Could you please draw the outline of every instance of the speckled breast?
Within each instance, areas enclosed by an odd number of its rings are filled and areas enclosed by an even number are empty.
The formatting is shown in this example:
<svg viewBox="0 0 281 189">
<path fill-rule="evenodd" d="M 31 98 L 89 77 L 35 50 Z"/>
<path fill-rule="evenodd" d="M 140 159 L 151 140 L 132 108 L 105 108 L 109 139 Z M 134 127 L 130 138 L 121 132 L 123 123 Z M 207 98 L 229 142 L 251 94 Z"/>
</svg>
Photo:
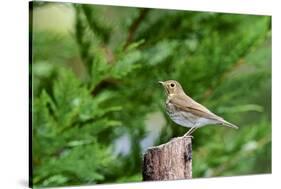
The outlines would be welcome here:
<svg viewBox="0 0 281 189">
<path fill-rule="evenodd" d="M 179 110 L 172 104 L 168 102 L 166 104 L 166 111 L 170 118 L 176 123 L 182 126 L 187 127 L 191 127 L 195 126 L 197 117 L 190 113 Z"/>
</svg>

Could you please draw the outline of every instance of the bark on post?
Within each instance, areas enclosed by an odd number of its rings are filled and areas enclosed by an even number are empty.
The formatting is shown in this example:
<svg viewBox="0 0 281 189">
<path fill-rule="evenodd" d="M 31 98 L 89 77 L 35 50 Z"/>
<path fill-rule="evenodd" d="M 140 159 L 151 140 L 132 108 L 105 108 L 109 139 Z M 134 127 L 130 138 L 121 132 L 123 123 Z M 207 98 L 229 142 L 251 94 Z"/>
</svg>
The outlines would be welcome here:
<svg viewBox="0 0 281 189">
<path fill-rule="evenodd" d="M 143 181 L 156 180 L 169 180 L 188 179 L 192 178 L 192 142 L 190 137 L 177 137 L 166 143 L 159 146 L 149 148 L 144 155 L 143 164 Z"/>
</svg>

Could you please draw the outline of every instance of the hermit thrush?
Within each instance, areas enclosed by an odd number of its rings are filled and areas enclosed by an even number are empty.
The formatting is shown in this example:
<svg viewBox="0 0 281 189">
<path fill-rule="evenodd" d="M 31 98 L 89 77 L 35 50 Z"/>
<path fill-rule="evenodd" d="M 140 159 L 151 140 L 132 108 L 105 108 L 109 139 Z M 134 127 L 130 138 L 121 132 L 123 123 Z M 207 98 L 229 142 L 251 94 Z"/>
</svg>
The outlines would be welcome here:
<svg viewBox="0 0 281 189">
<path fill-rule="evenodd" d="M 176 123 L 182 126 L 192 128 L 183 136 L 188 136 L 192 134 L 197 128 L 210 124 L 215 124 L 229 127 L 237 129 L 239 128 L 237 126 L 224 120 L 223 118 L 216 115 L 202 105 L 198 103 L 191 98 L 187 95 L 185 93 L 180 83 L 174 80 L 170 80 L 166 81 L 159 81 L 163 86 L 165 90 L 167 96 L 166 105 L 166 109 L 167 113 L 172 120 Z"/>
</svg>

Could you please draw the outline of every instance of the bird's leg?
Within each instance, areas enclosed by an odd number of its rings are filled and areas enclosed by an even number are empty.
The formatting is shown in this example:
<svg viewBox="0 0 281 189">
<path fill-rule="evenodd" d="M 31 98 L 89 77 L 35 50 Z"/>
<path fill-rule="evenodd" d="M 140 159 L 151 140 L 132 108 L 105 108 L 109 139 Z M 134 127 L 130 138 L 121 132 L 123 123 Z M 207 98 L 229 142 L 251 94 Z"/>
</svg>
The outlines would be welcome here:
<svg viewBox="0 0 281 189">
<path fill-rule="evenodd" d="M 184 138 L 185 137 L 189 136 L 192 137 L 191 134 L 198 128 L 196 127 L 192 127 L 191 130 L 190 128 L 186 134 L 184 134 Z"/>
</svg>

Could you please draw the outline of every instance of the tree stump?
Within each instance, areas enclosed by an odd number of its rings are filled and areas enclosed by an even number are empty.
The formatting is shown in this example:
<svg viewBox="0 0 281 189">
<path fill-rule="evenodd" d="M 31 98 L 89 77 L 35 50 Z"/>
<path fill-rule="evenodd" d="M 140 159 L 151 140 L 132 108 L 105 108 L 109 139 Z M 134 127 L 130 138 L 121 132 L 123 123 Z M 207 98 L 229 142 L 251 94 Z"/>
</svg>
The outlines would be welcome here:
<svg viewBox="0 0 281 189">
<path fill-rule="evenodd" d="M 188 179 L 192 178 L 192 142 L 190 137 L 186 137 L 178 137 L 173 139 L 167 143 L 157 146 L 149 148 L 144 155 L 143 164 L 143 181 L 164 180 L 169 180 Z"/>
</svg>

